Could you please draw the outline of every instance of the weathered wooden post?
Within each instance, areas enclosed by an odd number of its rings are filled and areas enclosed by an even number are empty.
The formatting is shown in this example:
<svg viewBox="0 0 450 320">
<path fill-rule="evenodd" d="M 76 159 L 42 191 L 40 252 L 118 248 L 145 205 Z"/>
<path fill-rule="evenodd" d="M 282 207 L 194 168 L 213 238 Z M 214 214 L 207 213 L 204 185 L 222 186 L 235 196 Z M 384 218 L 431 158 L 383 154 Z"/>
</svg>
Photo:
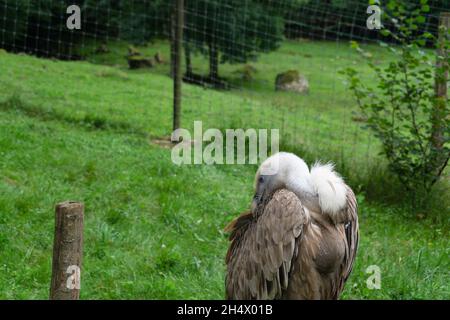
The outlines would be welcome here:
<svg viewBox="0 0 450 320">
<path fill-rule="evenodd" d="M 181 97 L 182 83 L 182 68 L 181 64 L 182 58 L 182 42 L 183 38 L 184 18 L 184 0 L 175 0 L 175 6 L 176 4 L 174 19 L 175 17 L 175 37 L 173 45 L 172 63 L 173 67 L 174 77 L 173 108 L 173 130 L 180 128 Z"/>
<path fill-rule="evenodd" d="M 67 201 L 56 205 L 55 212 L 55 228 L 53 254 L 52 269 L 52 275 L 50 293 L 50 300 L 75 300 L 79 299 L 80 289 L 80 275 L 82 259 L 83 231 L 84 207 L 83 203 Z"/>
<path fill-rule="evenodd" d="M 449 41 L 450 19 L 450 12 L 442 12 L 440 15 L 438 33 L 439 31 L 439 36 L 437 44 L 437 59 L 435 81 L 435 96 L 436 100 L 433 107 L 432 120 L 432 130 L 431 143 L 436 153 L 432 159 L 433 165 L 437 168 L 436 179 L 437 179 L 449 160 L 448 156 L 441 152 L 444 146 L 445 140 L 446 120 L 449 116 L 446 111 L 447 109 L 448 98 L 447 85 L 449 73 L 449 53 L 444 44 Z"/>
</svg>

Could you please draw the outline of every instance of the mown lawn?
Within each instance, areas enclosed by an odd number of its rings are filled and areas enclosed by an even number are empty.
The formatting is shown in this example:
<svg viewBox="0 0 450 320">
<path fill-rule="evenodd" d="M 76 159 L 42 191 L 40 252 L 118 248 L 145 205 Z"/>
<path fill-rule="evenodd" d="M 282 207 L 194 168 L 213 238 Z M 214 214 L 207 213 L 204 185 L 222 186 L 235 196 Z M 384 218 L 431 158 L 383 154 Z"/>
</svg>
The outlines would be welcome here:
<svg viewBox="0 0 450 320">
<path fill-rule="evenodd" d="M 219 299 L 223 297 L 224 262 L 227 240 L 222 230 L 228 221 L 249 206 L 255 166 L 175 166 L 170 160 L 170 150 L 152 143 L 152 138 L 169 135 L 171 126 L 171 82 L 166 64 L 150 71 L 127 71 L 123 58 L 127 48 L 125 44 L 111 44 L 112 53 L 103 57 L 91 56 L 86 62 L 62 62 L 0 52 L 0 299 L 43 299 L 48 298 L 54 221 L 53 205 L 57 202 L 70 199 L 84 201 L 86 205 L 85 242 L 81 295 L 83 299 Z M 431 214 L 408 212 L 401 203 L 395 205 L 364 198 L 369 192 L 368 182 L 378 180 L 370 174 L 384 163 L 375 140 L 352 119 L 355 109 L 353 100 L 336 74 L 337 69 L 353 63 L 365 71 L 362 61 L 344 44 L 307 42 L 297 43 L 285 44 L 279 51 L 261 57 L 255 65 L 258 71 L 252 83 L 242 82 L 234 72 L 240 67 L 225 65 L 221 70 L 238 88 L 228 91 L 214 91 L 188 85 L 184 85 L 183 126 L 191 129 L 194 120 L 202 120 L 205 127 L 229 128 L 272 127 L 283 129 L 283 145 L 298 146 L 308 159 L 317 158 L 336 161 L 359 194 L 361 235 L 361 244 L 354 271 L 347 285 L 343 299 L 449 299 L 449 214 L 445 210 Z M 312 90 L 308 96 L 274 93 L 273 80 L 275 73 L 296 67 L 309 77 Z M 379 265 L 382 273 L 381 290 L 367 289 L 365 270 L 371 265 Z M 157 43 L 144 49 L 151 53 L 159 50 L 167 57 L 167 44 Z M 440 196 L 443 209 L 448 209 L 448 193 Z M 200 72 L 202 63 L 198 56 L 194 61 Z M 377 187 L 390 193 L 391 184 Z"/>
</svg>

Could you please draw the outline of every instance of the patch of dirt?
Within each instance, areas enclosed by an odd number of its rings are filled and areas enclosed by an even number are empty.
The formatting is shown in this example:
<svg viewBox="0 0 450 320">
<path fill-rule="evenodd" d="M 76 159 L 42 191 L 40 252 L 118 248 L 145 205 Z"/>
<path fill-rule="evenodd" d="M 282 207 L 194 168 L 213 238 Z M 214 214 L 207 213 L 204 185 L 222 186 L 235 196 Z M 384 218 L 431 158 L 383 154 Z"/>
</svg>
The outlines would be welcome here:
<svg viewBox="0 0 450 320">
<path fill-rule="evenodd" d="M 167 137 L 160 137 L 152 138 L 150 139 L 150 143 L 166 149 L 170 149 L 173 147 L 174 143 L 171 141 L 169 136 L 165 136 Z"/>
<path fill-rule="evenodd" d="M 4 182 L 11 186 L 18 186 L 19 183 L 15 180 L 7 177 L 4 177 Z"/>
<path fill-rule="evenodd" d="M 179 142 L 172 142 L 170 137 L 168 136 L 163 136 L 165 137 L 161 137 L 151 138 L 149 142 L 153 145 L 157 145 L 158 146 L 166 149 L 170 149 L 177 144 L 181 143 Z M 195 141 L 196 140 L 188 140 L 184 141 L 184 140 L 180 142 L 184 144 L 189 144 L 194 145 Z"/>
</svg>

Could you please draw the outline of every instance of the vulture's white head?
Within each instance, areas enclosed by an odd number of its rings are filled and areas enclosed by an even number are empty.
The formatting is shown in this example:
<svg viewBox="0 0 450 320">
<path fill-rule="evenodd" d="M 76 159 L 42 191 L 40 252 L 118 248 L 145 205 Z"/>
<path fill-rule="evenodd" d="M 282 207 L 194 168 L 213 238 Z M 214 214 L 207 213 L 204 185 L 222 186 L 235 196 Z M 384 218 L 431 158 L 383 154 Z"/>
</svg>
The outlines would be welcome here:
<svg viewBox="0 0 450 320">
<path fill-rule="evenodd" d="M 255 194 L 252 205 L 253 209 L 274 193 L 277 190 L 285 188 L 295 193 L 303 203 L 313 209 L 320 208 L 322 212 L 332 214 L 336 213 L 343 209 L 346 205 L 347 197 L 347 190 L 344 182 L 340 176 L 335 172 L 332 164 L 327 164 L 323 165 L 319 163 L 314 164 L 310 171 L 306 163 L 300 158 L 293 153 L 280 152 L 265 160 L 258 169 L 255 180 Z"/>
</svg>

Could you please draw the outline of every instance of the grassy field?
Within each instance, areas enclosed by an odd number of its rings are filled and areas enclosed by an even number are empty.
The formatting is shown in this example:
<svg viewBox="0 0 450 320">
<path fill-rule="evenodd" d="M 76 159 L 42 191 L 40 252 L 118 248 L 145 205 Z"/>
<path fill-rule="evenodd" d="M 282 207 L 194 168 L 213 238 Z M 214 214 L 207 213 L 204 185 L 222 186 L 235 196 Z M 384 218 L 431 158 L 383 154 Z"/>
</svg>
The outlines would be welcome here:
<svg viewBox="0 0 450 320">
<path fill-rule="evenodd" d="M 153 143 L 151 139 L 171 134 L 171 79 L 167 76 L 168 64 L 150 70 L 128 71 L 125 63 L 126 43 L 108 44 L 112 52 L 102 55 L 89 55 L 85 62 L 63 62 L 0 52 L 0 299 L 44 299 L 48 297 L 54 220 L 53 205 L 68 198 L 86 202 L 85 245 L 81 297 L 85 299 L 222 299 L 224 294 L 224 257 L 228 243 L 222 228 L 236 215 L 247 208 L 252 195 L 255 166 L 174 166 L 170 159 L 170 150 Z M 343 67 L 353 64 L 365 73 L 364 61 L 343 44 L 312 42 L 288 42 L 276 52 L 263 56 L 254 66 L 258 71 L 253 82 L 244 82 L 235 71 L 243 66 L 221 65 L 221 73 L 235 85 L 231 91 L 215 91 L 189 85 L 184 85 L 183 127 L 192 128 L 193 120 L 203 120 L 204 127 L 231 128 L 281 128 L 283 135 L 282 146 L 302 151 L 307 159 L 335 160 L 357 193 L 360 206 L 361 243 L 354 271 L 342 298 L 352 299 L 449 299 L 449 194 L 440 194 L 438 209 L 431 213 L 410 213 L 399 199 L 395 181 L 386 185 L 383 157 L 378 156 L 379 148 L 373 137 L 351 118 L 357 113 L 353 100 L 336 72 Z M 273 80 L 277 72 L 297 68 L 310 79 L 311 93 L 305 96 L 273 92 Z M 371 290 L 366 287 L 366 268 L 378 264 L 382 273 L 381 290 Z M 157 43 L 139 49 L 150 55 L 160 51 L 168 59 L 168 46 L 164 43 Z M 379 201 L 373 189 L 384 192 L 395 204 Z M 202 57 L 196 57 L 193 64 L 198 72 L 204 71 Z M 374 48 L 382 64 L 389 57 Z M 85 46 L 86 53 L 92 52 L 92 46 Z"/>
</svg>

